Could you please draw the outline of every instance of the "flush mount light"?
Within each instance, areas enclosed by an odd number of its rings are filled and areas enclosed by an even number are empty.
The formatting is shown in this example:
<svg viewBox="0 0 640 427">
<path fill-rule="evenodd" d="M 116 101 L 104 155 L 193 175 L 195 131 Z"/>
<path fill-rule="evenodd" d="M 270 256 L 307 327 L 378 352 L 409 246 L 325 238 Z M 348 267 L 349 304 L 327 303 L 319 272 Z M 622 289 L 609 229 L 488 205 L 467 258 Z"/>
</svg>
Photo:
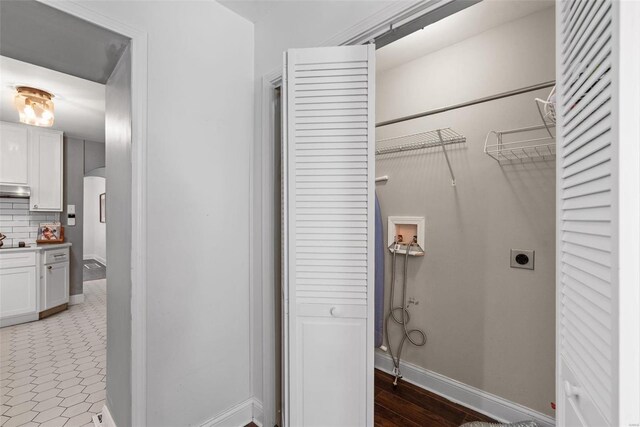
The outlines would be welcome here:
<svg viewBox="0 0 640 427">
<path fill-rule="evenodd" d="M 15 105 L 19 113 L 20 122 L 31 125 L 46 127 L 52 126 L 54 122 L 54 105 L 52 99 L 54 96 L 50 93 L 43 90 L 25 86 L 16 86 Z"/>
</svg>

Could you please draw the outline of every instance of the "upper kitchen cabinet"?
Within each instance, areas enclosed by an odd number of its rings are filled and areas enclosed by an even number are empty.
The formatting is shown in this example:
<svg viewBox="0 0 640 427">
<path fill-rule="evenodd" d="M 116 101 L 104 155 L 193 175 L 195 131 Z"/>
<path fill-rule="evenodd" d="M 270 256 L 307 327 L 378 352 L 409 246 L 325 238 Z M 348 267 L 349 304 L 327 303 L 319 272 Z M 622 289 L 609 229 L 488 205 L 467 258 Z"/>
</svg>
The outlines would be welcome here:
<svg viewBox="0 0 640 427">
<path fill-rule="evenodd" d="M 28 129 L 26 126 L 10 123 L 0 122 L 0 184 L 4 185 L 29 186 L 29 146 Z"/>
<path fill-rule="evenodd" d="M 63 203 L 63 132 L 33 127 L 29 131 L 29 185 L 31 190 L 30 205 L 30 211 L 62 211 Z"/>
</svg>

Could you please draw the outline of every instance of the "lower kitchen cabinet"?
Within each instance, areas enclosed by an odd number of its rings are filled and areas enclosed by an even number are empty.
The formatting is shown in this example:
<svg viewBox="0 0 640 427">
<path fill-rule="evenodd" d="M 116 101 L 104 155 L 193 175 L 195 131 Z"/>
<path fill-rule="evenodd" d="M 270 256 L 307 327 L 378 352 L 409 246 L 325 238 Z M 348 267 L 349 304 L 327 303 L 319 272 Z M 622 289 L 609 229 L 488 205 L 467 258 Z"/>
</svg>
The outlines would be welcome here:
<svg viewBox="0 0 640 427">
<path fill-rule="evenodd" d="M 43 270 L 42 285 L 41 287 L 43 291 L 43 304 L 41 312 L 49 309 L 69 302 L 69 262 L 46 265 Z"/>
<path fill-rule="evenodd" d="M 36 256 L 34 252 L 11 253 L 0 254 L 0 326 L 7 326 L 30 321 L 38 319 L 38 282 L 36 262 Z"/>
<path fill-rule="evenodd" d="M 41 318 L 61 310 L 65 309 L 69 301 L 69 247 L 61 248 L 43 249 L 41 259 L 40 296 L 41 294 L 40 306 Z"/>
</svg>

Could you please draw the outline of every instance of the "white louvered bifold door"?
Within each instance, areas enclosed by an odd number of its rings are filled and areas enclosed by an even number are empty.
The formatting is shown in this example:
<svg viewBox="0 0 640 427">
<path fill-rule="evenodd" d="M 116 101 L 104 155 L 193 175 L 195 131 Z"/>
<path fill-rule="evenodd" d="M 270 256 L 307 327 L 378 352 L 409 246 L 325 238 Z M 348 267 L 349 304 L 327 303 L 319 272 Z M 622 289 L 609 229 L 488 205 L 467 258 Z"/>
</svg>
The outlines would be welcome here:
<svg viewBox="0 0 640 427">
<path fill-rule="evenodd" d="M 289 50 L 285 55 L 285 174 L 286 272 L 284 292 L 285 318 L 285 424 L 292 427 L 344 427 L 373 425 L 373 375 L 374 195 L 375 140 L 374 135 L 374 45 Z"/>
<path fill-rule="evenodd" d="M 627 117 L 629 107 L 637 113 L 638 91 L 631 103 L 621 97 L 621 42 L 626 35 L 620 29 L 620 3 L 609 0 L 565 0 L 557 3 L 557 135 L 558 224 L 557 235 L 557 397 L 559 426 L 616 426 L 639 422 L 637 417 L 640 400 L 638 393 L 638 265 L 638 181 L 638 116 L 630 134 L 625 128 L 635 120 Z M 628 155 L 635 153 L 636 170 L 630 167 Z M 627 49 L 627 54 L 637 57 L 640 47 L 636 44 L 635 49 Z M 624 186 L 635 188 L 635 194 L 622 194 Z M 626 315 L 632 324 L 622 322 Z M 635 234 L 635 244 L 628 238 Z M 625 169 L 632 175 L 623 176 Z"/>
</svg>

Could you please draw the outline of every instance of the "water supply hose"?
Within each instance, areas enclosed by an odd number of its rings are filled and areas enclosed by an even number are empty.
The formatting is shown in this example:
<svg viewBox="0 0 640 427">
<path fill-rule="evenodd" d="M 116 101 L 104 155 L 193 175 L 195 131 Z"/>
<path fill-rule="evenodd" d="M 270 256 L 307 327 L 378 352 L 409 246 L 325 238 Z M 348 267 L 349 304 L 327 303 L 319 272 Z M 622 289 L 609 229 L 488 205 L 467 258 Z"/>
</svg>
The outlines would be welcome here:
<svg viewBox="0 0 640 427">
<path fill-rule="evenodd" d="M 425 333 L 419 329 L 408 329 L 408 324 L 410 320 L 410 315 L 407 306 L 407 277 L 409 254 L 413 242 L 406 245 L 406 251 L 404 263 L 404 269 L 401 306 L 394 306 L 395 298 L 396 266 L 396 254 L 402 245 L 394 243 L 394 248 L 392 260 L 391 286 L 389 304 L 389 312 L 386 319 L 385 328 L 385 333 L 388 350 L 394 365 L 394 372 L 395 379 L 393 385 L 397 386 L 398 379 L 402 377 L 400 370 L 400 360 L 404 344 L 407 340 L 412 344 L 416 346 L 422 346 L 426 344 L 427 338 Z M 389 334 L 389 320 L 392 319 L 403 328 L 403 336 L 398 346 L 397 356 L 394 355 L 393 347 L 390 341 Z"/>
</svg>

